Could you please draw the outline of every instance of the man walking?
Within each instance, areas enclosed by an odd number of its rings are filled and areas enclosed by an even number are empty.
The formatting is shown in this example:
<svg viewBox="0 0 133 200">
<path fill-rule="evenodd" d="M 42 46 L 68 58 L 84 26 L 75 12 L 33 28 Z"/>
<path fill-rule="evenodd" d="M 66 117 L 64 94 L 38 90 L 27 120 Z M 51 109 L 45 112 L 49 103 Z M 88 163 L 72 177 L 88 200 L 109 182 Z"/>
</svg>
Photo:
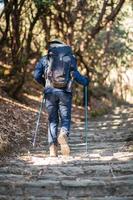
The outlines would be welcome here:
<svg viewBox="0 0 133 200">
<path fill-rule="evenodd" d="M 68 142 L 68 138 L 70 133 L 71 115 L 72 97 L 72 92 L 71 85 L 73 79 L 80 84 L 86 86 L 90 83 L 87 77 L 81 75 L 77 69 L 77 64 L 75 56 L 73 55 L 71 47 L 63 43 L 62 41 L 55 39 L 50 42 L 48 49 L 48 54 L 40 59 L 35 68 L 34 76 L 37 82 L 44 85 L 45 87 L 44 91 L 45 95 L 45 106 L 48 113 L 48 140 L 49 144 L 50 156 L 54 157 L 58 156 L 58 152 L 57 147 L 58 143 L 60 146 L 62 155 L 66 156 L 70 156 L 70 150 Z M 59 135 L 58 130 L 59 118 L 61 121 L 61 127 Z"/>
</svg>

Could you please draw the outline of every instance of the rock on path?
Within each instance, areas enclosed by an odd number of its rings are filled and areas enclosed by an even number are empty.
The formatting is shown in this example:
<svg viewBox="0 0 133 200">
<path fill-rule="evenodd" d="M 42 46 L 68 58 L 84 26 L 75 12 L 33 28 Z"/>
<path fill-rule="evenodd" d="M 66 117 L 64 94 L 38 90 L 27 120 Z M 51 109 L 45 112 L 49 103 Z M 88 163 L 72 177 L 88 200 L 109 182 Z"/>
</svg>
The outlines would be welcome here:
<svg viewBox="0 0 133 200">
<path fill-rule="evenodd" d="M 123 107 L 117 107 L 112 114 L 106 115 L 101 119 L 93 120 L 89 120 L 88 131 L 88 152 L 86 152 L 86 144 L 83 140 L 84 126 L 84 122 L 73 123 L 72 126 L 71 136 L 69 141 L 71 149 L 71 157 L 64 157 L 59 154 L 58 158 L 50 158 L 48 155 L 48 148 L 46 136 L 41 133 L 38 140 L 36 149 L 31 148 L 29 152 L 18 156 L 12 157 L 4 163 L 1 163 L 0 174 L 0 200 L 68 200 L 77 200 L 75 199 L 84 200 L 133 200 L 133 152 L 128 148 L 125 141 L 127 137 L 133 133 L 133 108 Z"/>
</svg>

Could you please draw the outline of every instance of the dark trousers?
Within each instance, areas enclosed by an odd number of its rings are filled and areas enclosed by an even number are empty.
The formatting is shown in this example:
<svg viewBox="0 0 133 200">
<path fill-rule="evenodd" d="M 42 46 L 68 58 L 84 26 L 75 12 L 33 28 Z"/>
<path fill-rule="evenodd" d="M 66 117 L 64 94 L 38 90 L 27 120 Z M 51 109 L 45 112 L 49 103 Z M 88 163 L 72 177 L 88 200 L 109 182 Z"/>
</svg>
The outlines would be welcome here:
<svg viewBox="0 0 133 200">
<path fill-rule="evenodd" d="M 59 119 L 61 122 L 61 131 L 65 132 L 65 134 L 69 135 L 71 120 L 71 112 L 72 98 L 72 94 L 70 93 L 65 92 L 61 90 L 62 91 L 52 91 L 51 93 L 47 93 L 45 96 L 45 106 L 48 113 L 48 141 L 50 145 L 53 144 L 57 144 L 58 131 Z"/>
</svg>

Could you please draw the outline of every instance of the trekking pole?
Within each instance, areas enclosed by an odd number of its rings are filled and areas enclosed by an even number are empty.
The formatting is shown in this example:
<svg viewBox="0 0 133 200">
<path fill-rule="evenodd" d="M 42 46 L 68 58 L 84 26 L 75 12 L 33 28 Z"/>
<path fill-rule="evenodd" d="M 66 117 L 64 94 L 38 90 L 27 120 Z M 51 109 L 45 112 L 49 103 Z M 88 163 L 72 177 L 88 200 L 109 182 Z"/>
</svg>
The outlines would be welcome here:
<svg viewBox="0 0 133 200">
<path fill-rule="evenodd" d="M 35 147 L 36 139 L 39 125 L 41 114 L 43 106 L 44 97 L 44 93 L 43 95 L 40 107 L 38 114 L 38 118 L 36 123 L 36 127 L 33 139 L 33 144 L 32 142 L 33 147 Z"/>
<path fill-rule="evenodd" d="M 87 135 L 88 129 L 88 104 L 87 106 L 88 102 L 88 89 L 86 85 L 84 89 L 85 91 L 85 136 L 86 150 L 86 154 L 88 151 L 88 143 L 87 139 L 88 139 Z"/>
</svg>

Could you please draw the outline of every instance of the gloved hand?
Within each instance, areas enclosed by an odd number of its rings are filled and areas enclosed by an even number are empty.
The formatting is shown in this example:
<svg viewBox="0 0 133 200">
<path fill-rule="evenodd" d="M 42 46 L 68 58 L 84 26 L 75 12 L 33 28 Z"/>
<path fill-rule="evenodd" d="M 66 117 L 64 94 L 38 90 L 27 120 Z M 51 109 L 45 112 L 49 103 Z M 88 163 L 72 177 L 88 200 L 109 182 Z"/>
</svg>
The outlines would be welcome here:
<svg viewBox="0 0 133 200">
<path fill-rule="evenodd" d="M 71 74 L 72 77 L 79 83 L 85 86 L 88 86 L 90 81 L 89 82 L 89 78 L 87 76 L 83 76 L 78 72 L 80 71 L 72 71 Z"/>
<path fill-rule="evenodd" d="M 76 78 L 77 74 L 78 71 L 73 71 L 72 70 L 71 75 L 72 78 Z"/>
</svg>

